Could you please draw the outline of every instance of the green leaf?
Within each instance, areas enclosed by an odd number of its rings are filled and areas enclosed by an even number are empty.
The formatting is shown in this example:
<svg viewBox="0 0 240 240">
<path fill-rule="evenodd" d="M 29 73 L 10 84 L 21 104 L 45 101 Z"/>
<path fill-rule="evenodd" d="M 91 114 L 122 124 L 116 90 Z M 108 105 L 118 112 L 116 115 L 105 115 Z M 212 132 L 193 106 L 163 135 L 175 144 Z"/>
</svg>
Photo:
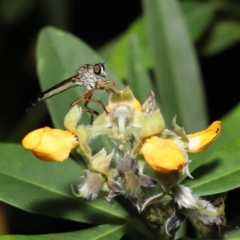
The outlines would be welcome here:
<svg viewBox="0 0 240 240">
<path fill-rule="evenodd" d="M 222 147 L 213 153 L 207 160 L 203 161 L 201 166 L 197 170 L 193 172 L 194 180 L 186 180 L 185 182 L 189 187 L 193 189 L 194 193 L 195 193 L 201 196 L 204 195 L 209 195 L 224 192 L 240 187 L 240 136 L 239 138 Z"/>
<path fill-rule="evenodd" d="M 114 202 L 114 211 L 112 205 L 105 200 L 103 196 L 100 195 L 97 200 L 93 201 L 87 200 L 83 200 L 74 196 L 71 190 L 71 184 L 75 187 L 80 183 L 80 178 L 83 174 L 84 168 L 79 165 L 70 159 L 62 163 L 56 162 L 44 162 L 37 159 L 31 152 L 16 144 L 0 144 L 0 154 L 0 200 L 18 208 L 31 212 L 53 217 L 67 219 L 80 222 L 91 223 L 114 223 L 122 221 L 127 221 L 130 217 L 127 210 L 116 202 Z"/>
<path fill-rule="evenodd" d="M 201 51 L 204 55 L 210 55 L 215 54 L 221 51 L 225 50 L 234 44 L 240 41 L 240 23 L 238 22 L 231 21 L 227 20 L 229 21 L 224 21 L 216 23 L 216 24 L 210 33 L 210 34 L 206 43 Z"/>
<path fill-rule="evenodd" d="M 83 42 L 79 39 L 70 34 L 52 27 L 45 27 L 40 33 L 37 45 L 37 67 L 38 73 L 41 83 L 42 90 L 45 90 L 53 86 L 61 81 L 74 76 L 81 65 L 88 63 L 94 64 L 98 62 L 104 62 L 104 60 L 99 56 Z M 46 101 L 50 112 L 50 114 L 55 126 L 59 128 L 63 128 L 63 121 L 64 117 L 69 110 L 69 107 L 72 102 L 86 93 L 87 91 L 85 87 L 75 87 L 52 98 Z M 114 80 L 118 88 L 123 88 L 123 86 L 116 75 L 111 71 L 106 63 L 106 70 L 108 74 L 108 78 Z M 99 98 L 106 105 L 108 94 L 104 91 L 95 91 L 93 98 Z M 92 107 L 98 111 L 104 111 L 101 107 L 96 104 L 89 104 L 89 107 Z M 86 114 L 83 119 L 89 123 L 91 117 Z"/>
<path fill-rule="evenodd" d="M 239 224 L 240 218 L 239 216 L 229 222 L 228 220 L 227 225 L 230 226 L 232 227 L 225 228 L 223 229 L 222 236 L 223 238 L 221 239 L 234 239 L 238 240 L 240 235 L 240 231 Z"/>
<path fill-rule="evenodd" d="M 240 137 L 240 126 L 239 122 L 240 116 L 240 104 L 238 104 L 228 113 L 222 118 L 222 126 L 221 133 L 219 138 L 216 142 L 216 148 L 223 146 L 239 137 Z"/>
<path fill-rule="evenodd" d="M 144 63 L 144 58 L 142 53 L 140 44 L 139 39 L 137 35 L 132 35 L 129 41 L 129 44 L 127 58 L 127 67 L 128 77 L 127 77 L 129 85 L 132 90 L 134 90 L 134 94 L 137 99 L 141 102 L 143 102 L 146 98 L 152 88 L 151 80 L 145 68 Z"/>
<path fill-rule="evenodd" d="M 100 225 L 95 227 L 89 228 L 85 230 L 70 232 L 56 234 L 52 234 L 30 235 L 9 235 L 1 236 L 1 239 L 6 240 L 23 240 L 27 239 L 40 240 L 44 239 L 49 240 L 57 239 L 60 240 L 72 240 L 76 239 L 77 240 L 81 239 L 94 240 L 103 240 L 116 239 L 114 240 L 120 239 L 125 234 L 126 230 L 126 224 L 122 225 L 106 224 L 104 225 Z"/>
<path fill-rule="evenodd" d="M 179 3 L 175 0 L 151 0 L 153 1 L 143 0 L 144 14 L 146 25 L 147 36 L 149 37 L 149 45 L 153 60 L 154 69 L 156 76 L 156 87 L 155 94 L 158 98 L 156 99 L 163 104 L 163 114 L 168 126 L 174 116 L 177 115 L 179 124 L 183 126 L 188 131 L 193 131 L 200 128 L 205 128 L 207 121 L 207 116 L 205 106 L 204 92 L 198 66 L 196 55 L 188 34 L 183 15 L 181 13 Z"/>
<path fill-rule="evenodd" d="M 130 239 L 139 239 L 139 235 L 141 239 L 153 240 L 156 239 L 156 235 L 154 235 L 154 234 L 148 226 L 142 220 L 134 219 L 132 221 L 131 219 L 130 234 L 132 231 L 133 235 Z M 145 236 L 145 238 L 142 237 Z M 136 232 L 137 229 L 137 234 Z"/>
<path fill-rule="evenodd" d="M 127 59 L 128 49 L 129 39 L 130 39 L 132 35 L 136 35 L 138 37 L 139 41 L 139 45 L 143 53 L 144 57 L 144 64 L 145 68 L 152 66 L 148 45 L 144 28 L 142 18 L 139 18 L 133 22 L 128 28 L 125 32 L 116 39 L 113 40 L 105 46 L 100 49 L 99 51 L 106 59 L 114 70 L 115 70 L 119 77 L 126 79 L 128 78 L 127 71 Z"/>
<path fill-rule="evenodd" d="M 215 15 L 215 8 L 213 2 L 192 1 L 182 1 L 180 6 L 181 6 L 183 13 L 185 16 L 186 22 L 191 38 L 195 41 L 199 39 L 207 28 L 208 28 L 213 19 Z"/>
</svg>

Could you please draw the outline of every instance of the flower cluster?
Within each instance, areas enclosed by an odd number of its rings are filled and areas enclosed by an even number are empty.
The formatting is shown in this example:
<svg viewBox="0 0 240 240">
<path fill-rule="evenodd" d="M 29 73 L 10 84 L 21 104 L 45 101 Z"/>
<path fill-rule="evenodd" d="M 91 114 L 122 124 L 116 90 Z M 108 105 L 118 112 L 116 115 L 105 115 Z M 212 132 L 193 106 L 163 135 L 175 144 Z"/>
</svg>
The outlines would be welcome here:
<svg viewBox="0 0 240 240">
<path fill-rule="evenodd" d="M 192 178 L 189 172 L 188 166 L 190 162 L 188 158 L 188 153 L 197 153 L 203 150 L 213 142 L 220 135 L 221 121 L 215 121 L 205 130 L 192 134 L 186 134 L 184 128 L 177 125 L 175 116 L 172 121 L 173 130 L 167 129 L 160 109 L 155 106 L 155 100 L 153 92 L 149 94 L 142 106 L 128 87 L 122 91 L 120 96 L 110 94 L 107 108 L 108 114 L 104 111 L 92 124 L 88 126 L 81 124 L 82 108 L 75 106 L 68 112 L 64 120 L 64 125 L 67 130 L 51 129 L 47 127 L 33 131 L 24 138 L 22 143 L 25 148 L 29 149 L 39 158 L 43 160 L 50 160 L 63 161 L 68 158 L 71 150 L 75 148 L 85 161 L 87 168 L 84 173 L 82 182 L 78 185 L 78 191 L 75 196 L 93 200 L 102 192 L 108 201 L 121 194 L 130 200 L 140 213 L 144 212 L 149 226 L 166 234 L 172 234 L 176 231 L 185 216 L 197 227 L 204 226 L 203 236 L 212 224 L 221 225 L 224 212 L 223 203 L 217 206 L 206 200 L 194 195 L 189 187 L 179 184 L 179 182 L 185 174 Z M 113 150 L 109 155 L 104 148 L 95 154 L 88 143 L 98 140 L 98 136 L 104 136 L 112 141 Z"/>
</svg>

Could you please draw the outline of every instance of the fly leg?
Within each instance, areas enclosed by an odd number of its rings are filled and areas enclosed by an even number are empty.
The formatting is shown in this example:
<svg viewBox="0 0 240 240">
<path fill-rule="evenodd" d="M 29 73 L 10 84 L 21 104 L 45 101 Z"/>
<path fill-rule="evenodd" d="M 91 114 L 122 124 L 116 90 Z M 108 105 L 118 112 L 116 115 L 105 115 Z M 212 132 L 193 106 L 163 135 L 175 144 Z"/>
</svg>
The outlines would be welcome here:
<svg viewBox="0 0 240 240">
<path fill-rule="evenodd" d="M 118 97 L 120 94 L 120 92 L 115 88 L 115 84 L 114 80 L 104 80 L 106 81 L 103 81 L 99 82 L 101 81 L 96 82 L 96 89 L 99 89 L 107 91 L 109 93 L 113 93 L 117 95 Z M 111 84 L 113 85 L 113 87 L 109 87 L 106 85 Z"/>
<path fill-rule="evenodd" d="M 91 115 L 90 125 L 91 125 L 94 119 L 94 114 L 97 115 L 98 115 L 100 114 L 96 111 L 92 109 L 87 106 L 89 102 L 92 102 L 99 103 L 103 108 L 107 115 L 108 113 L 103 103 L 102 102 L 102 101 L 94 99 L 91 99 L 92 95 L 93 95 L 94 89 L 92 89 L 89 91 L 84 95 L 79 98 L 73 102 L 70 106 L 71 107 L 75 106 L 76 104 L 82 100 L 86 101 L 84 103 L 84 105 L 85 109 L 82 109 L 86 112 L 89 112 Z"/>
</svg>

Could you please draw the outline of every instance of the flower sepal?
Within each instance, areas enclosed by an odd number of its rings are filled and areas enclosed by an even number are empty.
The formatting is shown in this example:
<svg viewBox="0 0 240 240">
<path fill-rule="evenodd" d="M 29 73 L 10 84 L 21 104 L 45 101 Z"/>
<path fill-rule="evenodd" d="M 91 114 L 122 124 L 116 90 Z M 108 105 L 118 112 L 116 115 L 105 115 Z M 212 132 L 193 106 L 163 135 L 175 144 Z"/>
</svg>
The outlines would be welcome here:
<svg viewBox="0 0 240 240">
<path fill-rule="evenodd" d="M 103 149 L 93 156 L 91 157 L 89 162 L 88 163 L 88 169 L 93 172 L 97 172 L 105 175 L 108 176 L 108 172 L 110 163 L 112 159 L 114 152 L 113 150 L 108 156 L 106 151 L 103 147 Z"/>
<path fill-rule="evenodd" d="M 161 113 L 159 109 L 156 109 L 152 115 L 150 115 L 146 114 L 144 119 L 142 129 L 140 133 L 140 138 L 143 139 L 156 135 L 158 135 L 163 131 L 165 127 L 165 123 Z"/>
<path fill-rule="evenodd" d="M 67 130 L 73 133 L 75 133 L 77 125 L 81 118 L 82 112 L 82 108 L 77 106 L 76 104 L 74 107 L 69 110 L 64 119 L 64 125 Z"/>
<path fill-rule="evenodd" d="M 148 187 L 146 188 L 152 187 L 156 185 L 156 181 L 141 172 L 138 165 L 136 160 L 128 153 L 126 153 L 124 157 L 125 158 L 122 158 L 118 156 L 117 168 L 119 173 L 119 178 L 115 181 L 110 181 L 109 184 L 111 190 L 108 196 L 109 201 L 114 197 L 118 195 L 122 195 L 128 198 L 139 211 L 140 211 L 141 196 L 141 187 Z"/>
<path fill-rule="evenodd" d="M 188 146 L 189 142 L 189 140 L 186 133 L 185 132 L 184 128 L 183 128 L 178 125 L 177 126 L 176 119 L 176 115 L 173 119 L 172 123 L 174 128 L 174 132 L 181 138 L 180 142 L 181 141 L 180 147 L 182 148 L 186 148 Z M 179 144 L 179 141 L 178 142 Z"/>
<path fill-rule="evenodd" d="M 81 177 L 85 180 L 80 184 L 78 186 L 78 193 L 77 193 L 72 189 L 73 192 L 76 197 L 89 199 L 93 200 L 97 198 L 98 194 L 105 185 L 104 184 L 106 180 L 101 173 L 92 172 L 89 170 L 85 170 L 84 174 L 85 175 Z"/>
<path fill-rule="evenodd" d="M 87 143 L 89 140 L 91 136 L 90 134 L 90 130 L 89 130 L 85 127 L 82 125 L 78 125 L 76 129 L 76 135 L 78 136 L 79 142 L 79 148 L 76 150 L 81 154 L 82 154 L 89 159 L 91 158 L 92 152 L 90 148 Z"/>
</svg>

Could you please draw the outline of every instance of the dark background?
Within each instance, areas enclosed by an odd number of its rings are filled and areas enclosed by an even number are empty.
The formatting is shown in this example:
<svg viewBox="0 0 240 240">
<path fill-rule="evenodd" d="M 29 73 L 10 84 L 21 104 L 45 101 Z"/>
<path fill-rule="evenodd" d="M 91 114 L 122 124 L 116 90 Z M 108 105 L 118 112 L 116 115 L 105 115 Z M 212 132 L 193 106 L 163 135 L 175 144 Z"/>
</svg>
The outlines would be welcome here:
<svg viewBox="0 0 240 240">
<path fill-rule="evenodd" d="M 24 136 L 16 136 L 11 133 L 18 127 L 26 113 L 26 109 L 31 101 L 40 91 L 36 70 L 35 59 L 35 51 L 37 35 L 41 28 L 48 25 L 53 25 L 62 29 L 68 31 L 82 39 L 96 50 L 118 35 L 125 31 L 135 18 L 142 14 L 141 5 L 141 1 L 137 0 L 125 1 L 127 0 L 118 1 L 104 0 L 100 1 L 88 0 L 76 1 L 72 0 L 64 1 L 60 1 L 57 5 L 55 0 L 51 1 L 30 1 L 34 2 L 20 14 L 16 17 L 11 18 L 7 18 L 0 9 L 0 52 L 1 56 L 0 61 L 0 76 L 1 80 L 0 85 L 0 107 L 1 111 L 0 124 L 0 141 L 6 141 L 17 142 Z M 220 118 L 239 102 L 240 91 L 239 84 L 239 66 L 240 42 L 220 53 L 209 57 L 198 55 L 206 92 L 207 101 L 210 119 L 212 121 Z M 42 224 L 44 227 L 44 232 L 61 231 L 72 229 L 78 229 L 78 223 L 72 224 L 70 228 L 65 221 L 56 220 L 56 227 L 47 225 L 50 218 L 40 217 L 17 210 L 13 208 L 7 208 L 9 225 L 10 230 L 14 233 L 40 233 Z M 42 119 L 38 126 L 51 125 L 49 116 L 35 116 Z M 229 208 L 228 215 L 234 215 L 234 209 Z M 197 51 L 201 45 L 201 41 L 196 44 Z M 25 219 L 28 225 L 22 223 L 21 219 Z"/>
</svg>

